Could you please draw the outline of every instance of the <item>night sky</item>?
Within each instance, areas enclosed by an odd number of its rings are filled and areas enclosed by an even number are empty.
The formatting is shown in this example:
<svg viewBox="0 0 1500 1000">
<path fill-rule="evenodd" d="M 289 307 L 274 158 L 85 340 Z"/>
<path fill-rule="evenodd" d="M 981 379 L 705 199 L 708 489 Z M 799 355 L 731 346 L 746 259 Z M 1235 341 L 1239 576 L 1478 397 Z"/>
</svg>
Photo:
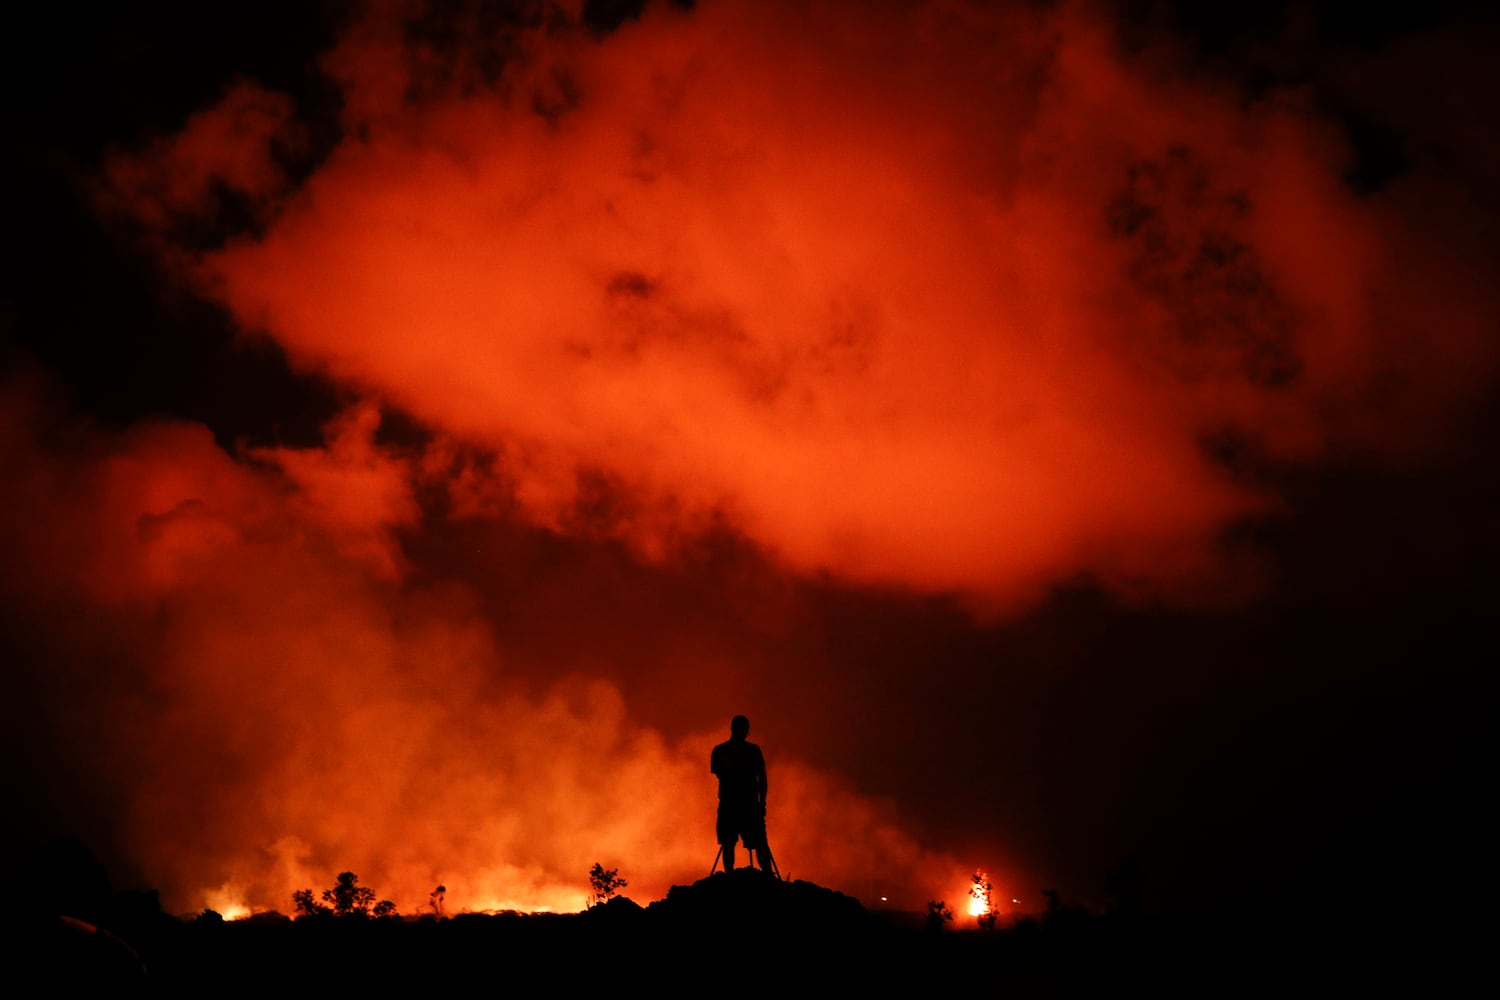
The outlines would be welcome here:
<svg viewBox="0 0 1500 1000">
<path fill-rule="evenodd" d="M 1374 21 L 1356 4 L 1195 4 L 701 3 L 169 4 L 83 16 L 54 10 L 6 40 L 6 265 L 0 302 L 0 640 L 11 855 L 64 835 L 88 845 L 120 885 L 158 887 L 169 911 L 290 909 L 290 893 L 348 869 L 410 913 L 446 883 L 449 909 L 579 909 L 591 863 L 619 868 L 642 902 L 707 873 L 715 852 L 709 750 L 743 712 L 768 759 L 770 840 L 785 873 L 908 910 L 961 897 L 979 867 L 1009 911 L 1040 910 L 1043 888 L 1095 908 L 1133 879 L 1148 910 L 1167 913 L 1385 907 L 1434 912 L 1470 899 L 1485 836 L 1478 756 L 1492 714 L 1483 675 L 1495 658 L 1497 266 L 1496 19 L 1473 4 L 1427 4 Z"/>
</svg>

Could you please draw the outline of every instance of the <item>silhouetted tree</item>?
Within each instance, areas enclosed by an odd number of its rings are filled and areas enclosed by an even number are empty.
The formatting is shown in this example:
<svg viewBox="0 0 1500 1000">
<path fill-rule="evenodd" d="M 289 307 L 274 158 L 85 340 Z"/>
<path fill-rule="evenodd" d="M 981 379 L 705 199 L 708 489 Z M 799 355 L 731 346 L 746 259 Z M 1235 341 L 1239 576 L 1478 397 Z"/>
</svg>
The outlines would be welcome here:
<svg viewBox="0 0 1500 1000">
<path fill-rule="evenodd" d="M 954 916 L 951 910 L 944 901 L 934 901 L 928 901 L 927 908 L 926 925 L 929 931 L 942 931 L 946 924 L 953 921 Z"/>
<path fill-rule="evenodd" d="M 600 863 L 596 862 L 590 871 L 589 876 L 590 885 L 593 892 L 593 905 L 598 905 L 608 901 L 620 890 L 624 889 L 628 884 L 626 880 L 618 876 L 618 869 L 605 870 Z"/>
<path fill-rule="evenodd" d="M 357 914 L 362 915 L 368 914 L 371 907 L 375 902 L 375 891 L 370 888 L 357 885 L 357 875 L 348 871 L 338 874 L 335 886 L 322 892 L 321 897 L 324 902 L 331 905 L 335 915 L 345 916 Z"/>
<path fill-rule="evenodd" d="M 311 889 L 294 890 L 293 899 L 296 911 L 301 916 L 314 917 L 327 915 L 344 916 L 369 916 L 373 905 L 375 916 L 396 916 L 396 905 L 385 899 L 376 906 L 376 892 L 371 888 L 358 885 L 358 877 L 352 872 L 338 873 L 335 885 L 321 892 L 321 904 Z"/>
<path fill-rule="evenodd" d="M 294 890 L 293 897 L 295 911 L 299 916 L 314 917 L 331 914 L 332 910 L 318 902 L 311 889 Z"/>
<path fill-rule="evenodd" d="M 438 919 L 442 919 L 446 916 L 445 911 L 445 903 L 446 885 L 439 885 L 430 895 L 430 900 L 429 904 L 434 914 Z"/>
<path fill-rule="evenodd" d="M 222 914 L 211 908 L 206 908 L 196 917 L 195 922 L 199 925 L 221 925 L 224 921 Z"/>
<path fill-rule="evenodd" d="M 380 900 L 373 908 L 373 916 L 379 919 L 386 919 L 395 918 L 399 916 L 396 905 L 392 900 Z"/>
<path fill-rule="evenodd" d="M 973 884 L 969 891 L 970 897 L 976 901 L 975 911 L 978 923 L 981 929 L 992 930 L 995 925 L 997 914 L 993 906 L 992 895 L 992 886 L 983 870 L 976 870 L 971 880 Z"/>
</svg>

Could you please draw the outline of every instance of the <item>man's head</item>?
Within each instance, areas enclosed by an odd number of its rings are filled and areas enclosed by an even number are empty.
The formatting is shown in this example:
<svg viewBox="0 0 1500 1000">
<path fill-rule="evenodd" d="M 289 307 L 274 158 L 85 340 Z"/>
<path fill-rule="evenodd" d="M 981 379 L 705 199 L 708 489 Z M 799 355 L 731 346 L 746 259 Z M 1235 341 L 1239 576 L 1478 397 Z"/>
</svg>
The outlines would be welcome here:
<svg viewBox="0 0 1500 1000">
<path fill-rule="evenodd" d="M 748 734 L 750 726 L 748 718 L 742 715 L 736 715 L 731 722 L 731 736 L 733 739 L 742 740 L 746 738 Z"/>
</svg>

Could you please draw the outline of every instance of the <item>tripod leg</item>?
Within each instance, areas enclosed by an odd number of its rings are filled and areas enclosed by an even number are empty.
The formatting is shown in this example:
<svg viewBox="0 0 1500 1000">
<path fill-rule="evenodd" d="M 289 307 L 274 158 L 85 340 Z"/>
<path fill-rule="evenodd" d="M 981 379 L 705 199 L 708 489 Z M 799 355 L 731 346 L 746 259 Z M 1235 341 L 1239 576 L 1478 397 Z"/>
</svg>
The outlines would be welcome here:
<svg viewBox="0 0 1500 1000">
<path fill-rule="evenodd" d="M 710 877 L 716 871 L 723 853 L 723 846 L 720 845 L 712 866 L 710 872 Z"/>
</svg>

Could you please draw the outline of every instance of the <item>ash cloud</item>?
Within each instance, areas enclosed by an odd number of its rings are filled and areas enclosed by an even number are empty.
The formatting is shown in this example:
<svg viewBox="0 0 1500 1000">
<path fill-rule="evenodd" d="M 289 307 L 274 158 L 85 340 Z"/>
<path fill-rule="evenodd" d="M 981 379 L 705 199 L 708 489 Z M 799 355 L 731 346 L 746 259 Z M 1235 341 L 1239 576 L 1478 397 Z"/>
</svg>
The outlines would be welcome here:
<svg viewBox="0 0 1500 1000">
<path fill-rule="evenodd" d="M 1124 53 L 1102 8 L 900 4 L 874 7 L 720 2 L 687 11 L 660 4 L 602 37 L 561 16 L 438 35 L 377 12 L 356 23 L 325 63 L 344 90 L 343 140 L 297 191 L 280 199 L 265 231 L 196 257 L 191 276 L 246 327 L 274 338 L 298 365 L 374 394 L 499 465 L 493 487 L 536 525 L 612 533 L 654 557 L 711 526 L 726 525 L 796 572 L 960 596 L 988 613 L 1030 607 L 1055 584 L 1087 576 L 1131 599 L 1238 601 L 1262 584 L 1258 567 L 1221 543 L 1226 527 L 1276 511 L 1276 493 L 1226 468 L 1209 442 L 1232 438 L 1263 463 L 1314 463 L 1334 449 L 1381 449 L 1380 435 L 1491 366 L 1482 319 L 1453 315 L 1439 339 L 1381 302 L 1429 298 L 1411 279 L 1390 209 L 1343 186 L 1348 148 L 1294 93 L 1246 102 L 1226 83 L 1174 71 L 1158 51 Z M 1371 406 L 1370 392 L 1403 370 L 1396 410 Z M 208 128 L 198 117 L 165 162 L 188 160 Z M 1417 342 L 1437 356 L 1421 373 L 1404 369 Z M 244 117 L 244 92 L 232 92 L 217 114 Z"/>
<path fill-rule="evenodd" d="M 71 788 L 119 789 L 117 829 L 101 833 L 177 908 L 289 908 L 290 894 L 351 867 L 412 913 L 439 883 L 456 909 L 578 909 L 588 864 L 600 859 L 629 870 L 633 884 L 649 895 L 704 874 L 711 859 L 713 786 L 706 759 L 719 727 L 670 736 L 634 718 L 618 687 L 607 678 L 519 666 L 482 612 L 477 593 L 456 580 L 404 581 L 388 535 L 409 517 L 401 457 L 372 442 L 379 416 L 362 406 L 331 424 L 325 448 L 226 454 L 200 426 L 158 422 L 117 435 L 75 423 L 66 446 L 41 443 L 57 433 L 28 390 L 8 384 L 5 466 L 19 472 L 4 529 L 6 607 L 30 609 L 27 645 L 59 675 L 24 699 L 45 721 L 11 720 L 34 738 L 30 766 L 57 776 L 68 770 Z M 962 867 L 917 843 L 890 804 L 859 793 L 845 781 L 785 754 L 773 759 L 776 844 L 806 877 L 846 884 L 867 877 L 867 865 L 954 882 Z M 45 810 L 51 820 L 87 830 L 90 817 L 64 807 Z"/>
<path fill-rule="evenodd" d="M 223 448 L 203 425 L 159 419 L 112 431 L 71 423 L 18 383 L 0 393 L 13 498 L 2 521 L 7 649 L 21 649 L 13 759 L 46 758 L 25 793 L 71 830 L 102 827 L 172 904 L 285 906 L 290 892 L 348 868 L 411 911 L 441 882 L 453 907 L 576 905 L 588 863 L 618 864 L 644 894 L 705 869 L 712 790 L 702 765 L 732 711 L 769 721 L 778 855 L 800 877 L 861 888 L 873 865 L 909 880 L 916 905 L 965 885 L 966 872 L 923 844 L 962 843 L 1001 881 L 1053 885 L 1049 871 L 1109 864 L 1151 823 L 1193 837 L 1172 797 L 1185 789 L 1237 821 L 1246 809 L 1209 759 L 1322 749 L 1327 716 L 1309 712 L 1285 749 L 1264 748 L 1258 712 L 1417 644 L 1438 597 L 1412 601 L 1367 526 L 1396 527 L 1391 553 L 1435 551 L 1403 518 L 1484 492 L 1392 490 L 1371 522 L 1355 519 L 1372 490 L 1323 491 L 1322 470 L 1361 466 L 1372 488 L 1439 463 L 1449 425 L 1493 385 L 1490 195 L 1441 145 L 1492 156 L 1492 141 L 1377 93 L 1368 112 L 1421 137 L 1403 172 L 1354 190 L 1347 137 L 1306 91 L 1237 89 L 1158 37 L 1123 50 L 1106 7 L 746 2 L 657 5 L 603 34 L 562 13 L 451 24 L 419 5 L 378 6 L 347 26 L 323 65 L 341 90 L 340 137 L 315 166 L 284 170 L 302 108 L 252 83 L 105 166 L 103 206 L 139 219 L 167 272 L 352 399 L 316 447 Z M 1300 505 L 1320 513 L 1284 529 L 1305 546 L 1297 586 L 1321 629 L 1310 647 L 1281 646 L 1280 620 L 1215 618 L 1263 599 L 1283 567 L 1257 544 Z M 1407 71 L 1431 80 L 1441 59 L 1417 40 L 1395 54 Z M 1046 596 L 1081 579 L 1105 591 L 1105 611 Z M 1379 52 L 1336 64 L 1346 80 L 1388 64 Z M 1318 824 L 1263 825 L 1299 845 Z M 380 413 L 416 428 L 398 445 Z M 1212 612 L 1161 622 L 1183 605 Z"/>
</svg>

